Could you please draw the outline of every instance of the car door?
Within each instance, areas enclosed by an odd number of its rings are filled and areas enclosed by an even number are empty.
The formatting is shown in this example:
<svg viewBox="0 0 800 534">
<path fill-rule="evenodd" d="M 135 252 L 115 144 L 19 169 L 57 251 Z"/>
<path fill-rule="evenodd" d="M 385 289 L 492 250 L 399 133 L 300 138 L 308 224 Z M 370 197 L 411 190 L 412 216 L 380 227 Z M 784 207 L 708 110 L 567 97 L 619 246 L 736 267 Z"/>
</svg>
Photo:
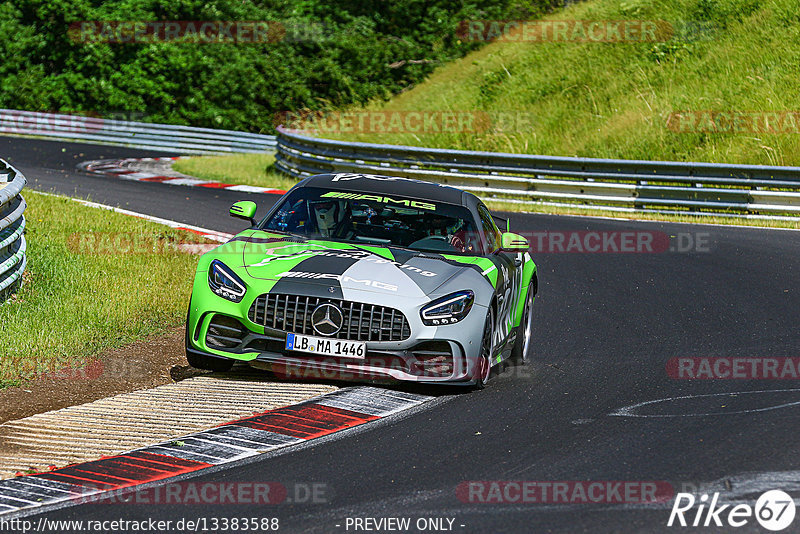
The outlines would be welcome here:
<svg viewBox="0 0 800 534">
<path fill-rule="evenodd" d="M 519 253 L 508 253 L 500 251 L 501 235 L 488 209 L 481 203 L 477 208 L 483 234 L 485 239 L 487 256 L 492 260 L 498 270 L 498 275 L 496 288 L 497 308 L 496 322 L 494 332 L 496 348 L 510 341 L 510 336 L 516 321 L 515 313 L 520 295 L 523 267 L 523 255 Z"/>
</svg>

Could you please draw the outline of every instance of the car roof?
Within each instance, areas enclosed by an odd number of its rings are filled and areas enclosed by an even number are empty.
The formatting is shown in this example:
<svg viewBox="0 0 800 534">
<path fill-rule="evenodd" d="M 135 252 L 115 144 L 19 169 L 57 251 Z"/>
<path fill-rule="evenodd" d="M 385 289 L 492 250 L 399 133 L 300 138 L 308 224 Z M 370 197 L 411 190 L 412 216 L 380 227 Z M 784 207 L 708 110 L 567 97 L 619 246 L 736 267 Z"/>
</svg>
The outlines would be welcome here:
<svg viewBox="0 0 800 534">
<path fill-rule="evenodd" d="M 478 198 L 472 194 L 450 186 L 408 178 L 352 173 L 331 173 L 311 176 L 300 182 L 298 186 L 316 187 L 346 191 L 355 191 L 367 193 L 394 194 L 419 199 L 439 201 L 445 203 L 467 206 L 472 206 L 478 202 Z"/>
</svg>

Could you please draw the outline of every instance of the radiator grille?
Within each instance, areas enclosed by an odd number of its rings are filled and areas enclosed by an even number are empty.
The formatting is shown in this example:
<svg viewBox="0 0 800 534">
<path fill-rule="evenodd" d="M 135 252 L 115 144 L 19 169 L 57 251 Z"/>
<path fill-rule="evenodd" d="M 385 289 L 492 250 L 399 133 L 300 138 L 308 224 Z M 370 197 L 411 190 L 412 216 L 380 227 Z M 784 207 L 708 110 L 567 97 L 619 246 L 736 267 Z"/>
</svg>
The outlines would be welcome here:
<svg viewBox="0 0 800 534">
<path fill-rule="evenodd" d="M 250 320 L 265 327 L 287 332 L 318 336 L 311 324 L 311 315 L 315 308 L 322 303 L 333 303 L 341 309 L 344 321 L 341 330 L 331 338 L 359 341 L 401 341 L 409 338 L 411 333 L 408 321 L 404 314 L 398 310 L 379 305 L 361 303 L 343 300 L 281 294 L 265 294 L 256 298 L 249 311 Z"/>
</svg>

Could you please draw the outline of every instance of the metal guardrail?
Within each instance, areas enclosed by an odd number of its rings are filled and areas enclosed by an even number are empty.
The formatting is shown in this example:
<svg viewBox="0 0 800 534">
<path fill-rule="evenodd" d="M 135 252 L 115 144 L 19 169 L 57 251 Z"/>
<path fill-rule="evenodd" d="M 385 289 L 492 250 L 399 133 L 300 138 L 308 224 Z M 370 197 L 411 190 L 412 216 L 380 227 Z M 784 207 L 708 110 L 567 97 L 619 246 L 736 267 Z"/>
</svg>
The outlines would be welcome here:
<svg viewBox="0 0 800 534">
<path fill-rule="evenodd" d="M 234 131 L 108 119 L 70 115 L 0 109 L 0 134 L 41 136 L 69 140 L 75 140 L 184 154 L 254 153 L 275 150 L 276 136 Z"/>
<path fill-rule="evenodd" d="M 768 214 L 772 217 L 782 214 L 800 218 L 800 167 L 790 167 L 578 158 L 454 150 L 349 142 L 309 137 L 278 127 L 277 169 L 297 178 L 328 172 L 372 173 L 445 183 L 473 192 L 486 199 L 515 202 L 661 212 L 665 210 L 715 214 Z"/>
<path fill-rule="evenodd" d="M 20 193 L 26 183 L 26 179 L 21 173 L 0 158 L 0 298 L 7 294 L 9 289 L 16 283 L 20 281 L 26 265 L 26 242 L 24 237 L 25 221 L 23 213 L 27 205 Z"/>
</svg>

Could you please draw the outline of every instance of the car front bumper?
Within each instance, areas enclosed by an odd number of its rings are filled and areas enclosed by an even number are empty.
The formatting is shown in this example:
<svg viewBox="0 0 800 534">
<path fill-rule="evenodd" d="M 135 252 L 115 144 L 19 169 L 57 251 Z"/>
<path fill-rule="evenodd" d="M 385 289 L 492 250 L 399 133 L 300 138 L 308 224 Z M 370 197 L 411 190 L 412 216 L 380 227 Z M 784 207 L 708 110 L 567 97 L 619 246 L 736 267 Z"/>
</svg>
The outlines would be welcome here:
<svg viewBox="0 0 800 534">
<path fill-rule="evenodd" d="M 401 341 L 366 341 L 366 356 L 362 358 L 324 356 L 285 349 L 287 332 L 254 323 L 247 315 L 253 300 L 239 304 L 223 302 L 216 296 L 210 301 L 214 304 L 203 310 L 193 295 L 187 327 L 187 352 L 213 357 L 245 362 L 256 368 L 269 370 L 277 375 L 292 379 L 310 379 L 423 382 L 428 383 L 452 382 L 471 383 L 474 379 L 487 308 L 476 303 L 468 315 L 459 323 L 434 327 L 423 325 L 419 316 L 419 308 L 428 302 L 423 302 L 403 311 L 410 324 L 411 336 Z M 209 335 L 209 329 L 219 322 L 238 321 L 242 331 L 223 346 L 214 343 L 214 332 L 220 333 L 219 327 Z"/>
</svg>

